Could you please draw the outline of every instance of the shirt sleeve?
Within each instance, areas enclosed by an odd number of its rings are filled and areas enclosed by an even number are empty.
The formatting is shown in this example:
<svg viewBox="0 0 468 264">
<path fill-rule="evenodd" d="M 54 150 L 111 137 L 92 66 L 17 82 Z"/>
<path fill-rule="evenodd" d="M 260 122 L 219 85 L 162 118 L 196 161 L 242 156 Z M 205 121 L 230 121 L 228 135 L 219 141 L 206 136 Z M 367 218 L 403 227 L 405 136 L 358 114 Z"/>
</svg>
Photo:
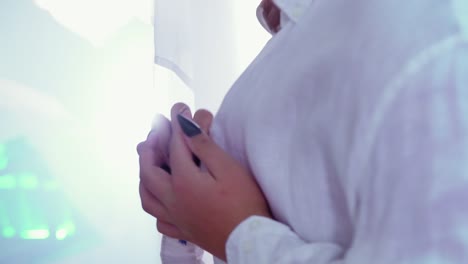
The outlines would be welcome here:
<svg viewBox="0 0 468 264">
<path fill-rule="evenodd" d="M 353 240 L 350 246 L 345 248 L 332 242 L 315 242 L 305 241 L 286 225 L 269 219 L 255 216 L 246 219 L 231 233 L 226 246 L 228 263 L 256 264 L 261 263 L 356 264 L 370 263 L 389 264 L 416 264 L 441 263 L 445 264 L 468 263 L 468 184 L 468 47 L 462 47 L 435 56 L 402 81 L 392 99 L 386 105 L 374 131 L 369 123 L 369 133 L 362 133 L 362 142 L 369 142 L 368 151 L 356 152 L 366 154 L 355 161 L 362 164 L 345 177 L 351 177 L 355 182 L 352 190 L 347 190 L 356 200 L 356 207 L 352 208 L 353 226 Z"/>
<path fill-rule="evenodd" d="M 290 228 L 285 225 L 267 218 L 256 216 L 252 216 L 241 223 L 231 234 L 226 245 L 226 250 L 228 263 L 243 263 L 247 264 L 254 263 L 303 263 L 318 264 L 331 263 L 332 260 L 340 258 L 343 254 L 343 249 L 332 243 L 315 243 L 309 244 L 298 237 Z"/>
<path fill-rule="evenodd" d="M 193 244 L 188 242 L 184 243 L 176 239 L 170 238 L 163 235 L 161 245 L 161 254 L 160 252 L 161 259 L 161 263 L 166 264 L 202 264 L 204 263 L 202 259 L 204 253 L 202 249 L 197 246 Z"/>
</svg>

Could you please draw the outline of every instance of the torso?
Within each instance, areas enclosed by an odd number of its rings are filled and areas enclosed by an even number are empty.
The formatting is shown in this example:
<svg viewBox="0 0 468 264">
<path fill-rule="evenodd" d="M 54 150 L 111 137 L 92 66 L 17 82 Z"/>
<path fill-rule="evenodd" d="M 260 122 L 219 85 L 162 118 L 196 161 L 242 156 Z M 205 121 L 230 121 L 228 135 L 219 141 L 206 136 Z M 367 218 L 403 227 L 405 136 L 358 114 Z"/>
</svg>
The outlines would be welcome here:
<svg viewBox="0 0 468 264">
<path fill-rule="evenodd" d="M 429 21 L 426 26 L 436 25 L 435 29 L 424 31 L 421 25 L 407 24 L 419 31 L 419 39 L 407 43 L 400 41 L 397 47 L 389 40 L 402 37 L 398 25 L 385 24 L 398 19 L 412 22 L 411 11 L 397 13 L 397 4 L 372 4 L 365 2 L 321 1 L 319 7 L 309 9 L 297 24 L 292 23 L 287 26 L 270 41 L 262 52 L 231 89 L 224 101 L 216 117 L 211 132 L 215 140 L 233 156 L 252 171 L 267 198 L 275 218 L 289 226 L 306 241 L 329 241 L 346 246 L 350 244 L 352 238 L 354 215 L 354 181 L 350 166 L 353 161 L 351 154 L 366 133 L 366 125 L 381 101 L 382 88 L 396 76 L 404 63 L 426 45 L 449 34 L 451 25 L 437 25 L 437 20 Z M 386 9 L 391 15 L 376 25 L 365 22 Z M 376 14 L 364 16 L 367 11 L 363 6 L 376 9 Z M 392 56 L 392 64 L 386 64 L 386 56 Z M 388 32 L 379 31 L 379 27 L 386 28 Z M 361 60 L 364 53 L 367 61 Z M 387 49 L 393 52 L 382 52 Z"/>
</svg>

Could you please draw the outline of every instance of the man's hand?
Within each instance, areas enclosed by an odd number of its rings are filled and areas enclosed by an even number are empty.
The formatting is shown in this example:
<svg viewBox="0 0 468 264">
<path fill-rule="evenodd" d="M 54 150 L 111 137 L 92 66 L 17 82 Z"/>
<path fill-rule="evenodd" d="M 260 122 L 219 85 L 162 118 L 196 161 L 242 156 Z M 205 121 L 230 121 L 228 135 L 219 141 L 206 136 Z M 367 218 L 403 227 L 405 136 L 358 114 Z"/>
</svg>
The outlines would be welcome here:
<svg viewBox="0 0 468 264">
<path fill-rule="evenodd" d="M 255 215 L 271 217 L 267 203 L 262 193 L 250 172 L 231 157 L 212 141 L 205 129 L 211 124 L 212 116 L 208 111 L 201 110 L 196 113 L 194 118 L 202 129 L 196 125 L 190 124 L 191 116 L 189 108 L 182 104 L 177 104 L 172 108 L 171 119 L 172 136 L 169 145 L 169 164 L 172 176 L 159 167 L 165 160 L 148 144 L 144 143 L 140 144 L 138 150 L 140 157 L 140 194 L 144 210 L 158 219 L 158 230 L 163 234 L 174 238 L 186 240 L 198 245 L 219 258 L 226 260 L 225 245 L 229 235 L 237 225 L 250 216 Z M 201 169 L 193 162 L 193 154 L 199 158 L 207 170 Z M 184 125 L 185 130 L 190 137 L 183 133 L 180 123 Z M 185 118 L 178 117 L 179 114 Z"/>
</svg>

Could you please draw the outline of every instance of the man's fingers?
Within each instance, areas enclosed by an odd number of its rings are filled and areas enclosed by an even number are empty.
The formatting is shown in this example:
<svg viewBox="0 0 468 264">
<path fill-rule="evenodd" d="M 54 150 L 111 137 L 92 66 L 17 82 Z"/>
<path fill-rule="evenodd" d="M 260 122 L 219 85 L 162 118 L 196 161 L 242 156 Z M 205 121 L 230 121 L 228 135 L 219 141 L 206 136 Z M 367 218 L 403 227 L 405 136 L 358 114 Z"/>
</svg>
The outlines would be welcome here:
<svg viewBox="0 0 468 264">
<path fill-rule="evenodd" d="M 145 162 L 142 164 L 149 165 L 160 166 L 165 163 L 166 157 L 165 159 L 164 153 L 163 153 L 152 148 L 150 144 L 146 141 L 142 142 L 137 145 L 137 152 L 139 156 L 140 160 L 140 164 L 141 166 L 143 160 Z"/>
<path fill-rule="evenodd" d="M 172 127 L 173 134 L 172 134 L 170 146 L 170 164 L 172 171 L 173 175 L 190 175 L 195 173 L 200 169 L 196 166 L 193 161 L 193 156 L 190 150 L 186 144 L 183 137 L 183 133 L 180 126 L 178 122 L 178 115 L 182 115 L 187 118 L 191 120 L 191 113 L 189 107 L 181 103 L 179 103 L 174 105 L 171 111 Z M 182 172 L 184 173 L 179 173 L 178 171 Z"/>
<path fill-rule="evenodd" d="M 196 124 L 191 120 L 182 116 L 179 116 L 180 122 L 180 126 L 184 127 L 186 142 L 190 149 L 201 161 L 216 179 L 220 179 L 229 172 L 229 174 L 246 174 L 240 164 L 222 149 L 204 132 L 199 129 L 197 124 Z"/>
<path fill-rule="evenodd" d="M 171 135 L 170 124 L 169 125 L 165 125 L 158 130 L 160 131 L 153 130 L 148 134 L 147 140 L 142 142 L 137 145 L 137 152 L 140 157 L 145 152 L 145 158 L 149 159 L 151 162 L 150 164 L 160 167 L 165 164 L 169 163 L 169 143 Z"/>
<path fill-rule="evenodd" d="M 193 119 L 200 127 L 203 131 L 209 135 L 210 133 L 210 128 L 213 120 L 213 116 L 212 113 L 207 110 L 201 109 L 195 112 Z"/>
<path fill-rule="evenodd" d="M 138 153 L 140 153 L 143 147 L 147 147 L 153 151 L 155 160 L 153 164 L 160 167 L 165 164 L 169 163 L 169 143 L 171 135 L 171 130 L 172 130 L 170 121 L 162 115 L 156 115 L 153 121 L 152 128 L 145 141 L 139 144 L 137 148 Z"/>
<path fill-rule="evenodd" d="M 168 222 L 169 220 L 169 215 L 167 210 L 165 206 L 153 195 L 152 195 L 150 191 L 148 191 L 146 187 L 140 182 L 139 188 L 139 192 L 141 200 L 143 210 L 154 217 L 163 221 Z"/>
<path fill-rule="evenodd" d="M 140 166 L 143 160 L 145 165 L 150 165 L 160 167 L 164 164 L 167 163 L 169 158 L 167 157 L 168 153 L 165 152 L 158 149 L 154 149 L 158 146 L 152 147 L 150 143 L 148 141 L 144 141 L 139 144 L 138 143 L 137 149 L 138 155 L 140 158 Z"/>
<path fill-rule="evenodd" d="M 163 145 L 166 145 L 165 148 L 168 148 L 168 145 L 171 133 L 172 128 L 171 127 L 171 123 L 165 116 L 161 114 L 157 114 L 154 118 L 152 123 L 152 127 L 150 132 L 146 140 L 150 145 L 152 147 L 156 148 L 156 147 L 160 148 L 163 150 L 165 149 L 160 147 Z"/>
<path fill-rule="evenodd" d="M 162 169 L 154 164 L 154 153 L 148 146 L 144 146 L 139 148 L 140 181 L 141 181 L 149 192 L 162 202 L 167 202 L 170 197 L 171 192 L 172 188 L 170 176 L 167 172 Z"/>
</svg>

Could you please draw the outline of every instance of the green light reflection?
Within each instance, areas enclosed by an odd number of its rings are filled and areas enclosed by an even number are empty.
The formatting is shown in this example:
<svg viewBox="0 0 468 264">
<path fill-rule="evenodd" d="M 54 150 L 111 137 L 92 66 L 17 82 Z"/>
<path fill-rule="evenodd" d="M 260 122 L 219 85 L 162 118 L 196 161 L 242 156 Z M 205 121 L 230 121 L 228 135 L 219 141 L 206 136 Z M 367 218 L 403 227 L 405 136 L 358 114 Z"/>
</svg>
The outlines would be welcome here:
<svg viewBox="0 0 468 264">
<path fill-rule="evenodd" d="M 74 235 L 74 234 L 76 230 L 75 224 L 71 221 L 67 221 L 56 230 L 55 236 L 57 240 L 63 240 L 68 237 Z"/>
<path fill-rule="evenodd" d="M 9 161 L 7 157 L 0 157 L 0 171 L 3 170 L 5 170 L 7 168 L 8 164 Z"/>
<path fill-rule="evenodd" d="M 36 240 L 45 239 L 49 238 L 50 234 L 49 230 L 47 229 L 33 229 L 31 230 L 25 230 L 21 232 L 21 238 L 28 240 Z"/>
<path fill-rule="evenodd" d="M 14 189 L 19 187 L 30 190 L 39 188 L 39 183 L 37 177 L 30 173 L 25 173 L 20 176 L 18 181 L 14 176 L 10 174 L 0 175 L 0 190 L 7 190 Z M 59 184 L 55 181 L 49 181 L 42 184 L 42 188 L 47 191 L 54 191 L 59 189 Z"/>
<path fill-rule="evenodd" d="M 26 240 L 43 240 L 52 237 L 58 240 L 64 240 L 75 234 L 76 230 L 75 223 L 71 220 L 69 213 L 64 215 L 65 222 L 54 230 L 50 230 L 48 226 L 44 224 L 43 217 L 39 217 L 40 213 L 30 209 L 30 204 L 24 192 L 20 191 L 17 198 L 18 204 L 17 208 L 19 212 L 21 220 L 13 226 L 7 214 L 5 206 L 0 200 L 0 236 L 6 239 L 17 237 Z M 39 182 L 39 178 L 33 172 L 24 172 L 16 175 L 10 174 L 0 174 L 0 190 L 7 190 L 22 189 L 27 191 L 40 188 L 47 191 L 51 191 L 58 190 L 60 186 L 58 182 L 54 180 L 48 180 L 44 182 Z M 0 143 L 0 171 L 6 169 L 9 163 L 9 159 L 6 152 L 6 146 Z"/>
<path fill-rule="evenodd" d="M 75 224 L 71 221 L 68 221 L 68 222 L 64 224 L 63 228 L 66 230 L 69 235 L 74 235 L 74 234 L 76 230 Z"/>
<path fill-rule="evenodd" d="M 11 174 L 8 174 L 0 176 L 0 189 L 12 189 L 16 188 L 16 179 Z"/>
<path fill-rule="evenodd" d="M 10 226 L 6 226 L 8 227 L 4 227 L 2 231 L 2 234 L 4 238 L 11 238 L 15 236 L 16 234 L 16 232 L 14 228 Z"/>
<path fill-rule="evenodd" d="M 68 235 L 67 231 L 64 229 L 59 229 L 57 230 L 55 235 L 57 240 L 64 240 Z"/>
<path fill-rule="evenodd" d="M 23 173 L 19 175 L 19 186 L 24 189 L 35 189 L 37 188 L 39 183 L 37 178 L 34 174 L 30 173 L 26 172 L 28 173 Z"/>
</svg>

